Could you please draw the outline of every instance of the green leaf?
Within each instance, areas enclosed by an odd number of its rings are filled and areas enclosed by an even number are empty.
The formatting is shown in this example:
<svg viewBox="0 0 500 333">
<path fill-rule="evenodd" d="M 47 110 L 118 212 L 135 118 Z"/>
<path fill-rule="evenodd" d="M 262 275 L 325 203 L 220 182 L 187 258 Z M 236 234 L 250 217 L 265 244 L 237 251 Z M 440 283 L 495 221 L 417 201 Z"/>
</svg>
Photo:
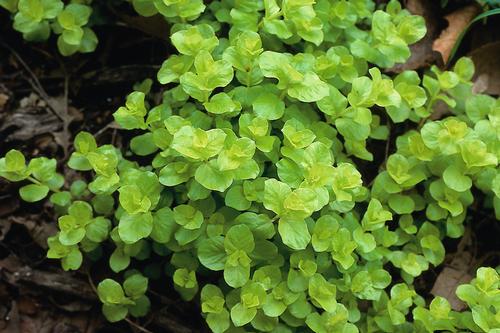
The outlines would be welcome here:
<svg viewBox="0 0 500 333">
<path fill-rule="evenodd" d="M 361 175 L 357 169 L 353 165 L 349 163 L 341 163 L 333 170 L 333 182 L 332 187 L 338 201 L 352 201 L 352 190 L 362 186 L 362 182 Z"/>
<path fill-rule="evenodd" d="M 25 159 L 24 155 L 20 152 L 16 150 L 10 150 L 5 156 L 5 171 L 8 172 L 17 172 L 22 171 L 25 167 Z"/>
<path fill-rule="evenodd" d="M 280 235 L 282 239 L 284 244 L 295 250 L 300 250 L 305 249 L 311 240 L 311 236 L 309 232 L 305 220 L 296 220 L 288 218 L 283 218 L 279 220 L 278 229 Z"/>
<path fill-rule="evenodd" d="M 134 300 L 135 304 L 131 306 L 128 307 L 129 312 L 131 316 L 138 317 L 143 317 L 147 315 L 150 310 L 151 305 L 150 301 L 148 297 L 143 295 L 137 299 Z"/>
<path fill-rule="evenodd" d="M 185 73 L 192 67 L 194 60 L 192 57 L 188 56 L 171 55 L 163 63 L 157 75 L 158 81 L 162 84 L 167 84 L 173 82 L 178 82 L 180 77 Z"/>
<path fill-rule="evenodd" d="M 183 74 L 180 78 L 180 82 L 183 90 L 194 98 L 201 102 L 207 102 L 212 91 L 218 87 L 225 87 L 232 81 L 234 73 L 231 64 L 224 60 L 214 60 L 209 52 L 201 50 L 196 56 L 194 62 L 196 73 L 190 72 Z"/>
<path fill-rule="evenodd" d="M 61 259 L 61 264 L 63 269 L 67 271 L 70 270 L 76 270 L 80 268 L 82 264 L 83 260 L 83 258 L 82 254 L 76 246 L 71 248 L 71 249 L 67 255 Z"/>
<path fill-rule="evenodd" d="M 176 223 L 180 225 L 189 230 L 199 229 L 204 222 L 204 218 L 202 213 L 195 208 L 189 205 L 178 205 L 173 210 L 173 217 Z"/>
<path fill-rule="evenodd" d="M 160 170 L 159 179 L 160 183 L 166 186 L 175 186 L 187 182 L 194 174 L 191 164 L 181 161 L 173 162 L 168 164 Z"/>
<path fill-rule="evenodd" d="M 337 306 L 336 297 L 336 286 L 333 284 L 326 281 L 324 277 L 320 274 L 314 274 L 309 281 L 308 292 L 313 301 L 317 302 L 325 311 L 330 312 L 334 312 Z"/>
<path fill-rule="evenodd" d="M 191 27 L 185 30 L 178 31 L 171 35 L 171 40 L 173 44 L 181 54 L 192 56 L 196 56 L 201 51 L 206 51 L 210 52 L 220 43 L 215 35 L 213 28 L 207 24 L 200 24 Z"/>
<path fill-rule="evenodd" d="M 316 252 L 322 252 L 326 251 L 331 250 L 332 237 L 339 228 L 339 224 L 337 220 L 332 216 L 328 215 L 324 215 L 319 218 L 316 222 L 314 226 L 312 237 L 312 246 Z"/>
<path fill-rule="evenodd" d="M 287 211 L 287 215 L 294 217 L 300 217 L 305 218 L 310 216 L 318 207 L 318 196 L 317 192 L 311 189 L 307 188 L 298 188 L 293 191 L 287 196 L 283 202 L 283 208 Z"/>
<path fill-rule="evenodd" d="M 291 188 L 286 184 L 278 181 L 274 179 L 269 179 L 265 181 L 264 195 L 264 199 L 263 203 L 265 208 L 274 212 L 279 215 L 284 212 L 283 204 L 285 200 L 291 192 Z"/>
<path fill-rule="evenodd" d="M 477 280 L 476 278 L 476 284 L 480 291 L 486 292 L 497 289 L 500 283 L 500 277 L 498 273 L 495 269 L 488 267 L 481 267 L 476 271 Z"/>
<path fill-rule="evenodd" d="M 458 192 L 463 192 L 469 189 L 472 185 L 472 180 L 468 176 L 464 175 L 464 172 L 460 170 L 457 166 L 453 165 L 449 165 L 443 173 L 443 179 L 446 185 L 452 189 Z"/>
<path fill-rule="evenodd" d="M 250 201 L 246 199 L 243 189 L 243 186 L 239 185 L 234 185 L 236 186 L 231 186 L 227 192 L 225 198 L 225 204 L 229 207 L 233 208 L 240 211 L 245 211 L 251 207 L 251 203 Z"/>
<path fill-rule="evenodd" d="M 482 167 L 490 165 L 497 165 L 498 161 L 497 157 L 487 151 L 487 148 L 484 142 L 477 140 L 465 140 L 460 145 L 460 149 L 462 157 L 468 168 L 475 167 Z"/>
<path fill-rule="evenodd" d="M 135 298 L 137 298 L 145 294 L 147 290 L 148 286 L 148 279 L 140 274 L 133 274 L 126 279 L 123 284 L 123 288 L 127 296 Z"/>
<path fill-rule="evenodd" d="M 50 201 L 55 205 L 59 206 L 64 207 L 69 205 L 71 201 L 71 193 L 66 191 L 61 192 L 53 193 L 50 197 Z"/>
<path fill-rule="evenodd" d="M 222 149 L 227 135 L 220 129 L 214 129 L 207 131 L 189 126 L 182 126 L 174 135 L 171 147 L 184 156 L 197 160 L 206 160 L 218 154 Z"/>
<path fill-rule="evenodd" d="M 94 242 L 99 243 L 105 241 L 111 228 L 111 221 L 103 217 L 96 217 L 86 226 L 85 235 L 88 239 Z"/>
<path fill-rule="evenodd" d="M 224 268 L 224 279 L 226 283 L 230 286 L 234 288 L 238 288 L 244 286 L 248 282 L 250 274 L 250 266 L 251 260 L 246 253 L 242 250 L 237 250 L 228 256 Z"/>
<path fill-rule="evenodd" d="M 138 185 L 124 185 L 119 190 L 119 200 L 122 207 L 130 214 L 145 213 L 149 211 L 151 207 L 152 203 L 148 196 L 144 195 Z"/>
<path fill-rule="evenodd" d="M 255 244 L 253 235 L 249 228 L 245 225 L 236 225 L 229 229 L 224 240 L 224 247 L 227 253 L 230 254 L 238 250 L 241 250 L 248 254 L 254 250 Z"/>
<path fill-rule="evenodd" d="M 308 146 L 313 142 L 316 137 L 314 133 L 310 130 L 305 128 L 305 127 L 302 123 L 295 119 L 287 121 L 283 127 L 282 131 L 286 139 L 285 143 L 287 143 L 295 148 L 304 148 Z"/>
<path fill-rule="evenodd" d="M 297 99 L 300 101 L 308 103 L 315 102 L 320 100 L 327 96 L 328 96 L 330 89 L 327 83 L 323 82 L 316 73 L 310 72 L 306 72 L 301 81 L 297 82 L 290 85 L 287 91 L 289 96 Z"/>
<path fill-rule="evenodd" d="M 215 333 L 222 333 L 228 330 L 230 326 L 230 316 L 228 311 L 224 309 L 224 310 L 219 313 L 209 313 L 206 318 L 207 323 L 212 331 Z"/>
<path fill-rule="evenodd" d="M 61 231 L 59 235 L 59 239 L 62 244 L 67 246 L 74 245 L 80 242 L 84 238 L 86 233 L 85 229 L 74 216 L 70 215 L 64 215 L 66 216 L 61 216 L 58 220 L 59 227 Z"/>
<path fill-rule="evenodd" d="M 285 104 L 279 97 L 274 94 L 270 93 L 263 93 L 258 96 L 252 103 L 253 111 L 260 117 L 269 120 L 274 120 L 279 119 L 283 116 L 285 109 Z"/>
<path fill-rule="evenodd" d="M 97 289 L 98 296 L 102 303 L 107 304 L 121 304 L 125 299 L 125 295 L 121 285 L 117 282 L 111 279 L 105 279 L 98 284 Z"/>
<path fill-rule="evenodd" d="M 21 197 L 24 201 L 31 202 L 36 202 L 41 200 L 46 197 L 49 191 L 49 187 L 45 185 L 32 184 L 21 187 L 19 190 L 19 193 Z"/>
<path fill-rule="evenodd" d="M 120 237 L 124 242 L 128 244 L 132 244 L 142 239 L 147 237 L 151 234 L 153 227 L 153 218 L 150 212 L 140 214 L 130 215 L 127 213 L 123 213 L 118 226 L 118 230 Z"/>
<path fill-rule="evenodd" d="M 217 271 L 223 270 L 226 258 L 226 253 L 224 245 L 224 237 L 213 237 L 205 240 L 201 242 L 198 251 L 198 257 L 202 265 L 212 270 Z"/>
<path fill-rule="evenodd" d="M 257 309 L 253 308 L 248 308 L 244 307 L 241 303 L 237 303 L 236 305 L 231 308 L 231 319 L 233 323 L 236 327 L 240 327 L 245 325 L 251 322 L 256 315 L 257 313 Z"/>
<path fill-rule="evenodd" d="M 90 152 L 97 150 L 97 144 L 94 138 L 90 133 L 86 132 L 79 132 L 75 138 L 74 141 L 74 146 L 76 151 L 84 155 Z"/>
<path fill-rule="evenodd" d="M 119 272 L 125 269 L 129 266 L 130 262 L 130 256 L 125 254 L 122 249 L 118 248 L 111 254 L 109 261 L 110 268 L 115 272 Z"/>
<path fill-rule="evenodd" d="M 148 17 L 153 15 L 157 13 L 156 6 L 155 8 L 154 3 L 148 0 L 133 0 L 132 3 L 134 10 L 142 16 Z"/>
<path fill-rule="evenodd" d="M 395 212 L 400 215 L 406 214 L 410 214 L 414 211 L 415 207 L 415 204 L 412 198 L 409 196 L 398 194 L 394 194 L 389 197 L 388 206 Z"/>
<path fill-rule="evenodd" d="M 18 7 L 18 0 L 1 0 L 0 2 L 0 6 L 4 8 L 12 13 L 16 12 Z"/>
<path fill-rule="evenodd" d="M 223 192 L 231 185 L 233 181 L 233 177 L 230 171 L 220 171 L 215 160 L 212 160 L 207 163 L 200 165 L 197 169 L 195 173 L 195 178 L 197 182 L 207 189 L 216 191 Z"/>
<path fill-rule="evenodd" d="M 137 136 L 132 139 L 130 143 L 130 147 L 133 152 L 137 155 L 141 156 L 145 156 L 150 155 L 157 151 L 158 147 L 155 144 L 153 138 L 153 134 L 151 133 L 145 133 L 145 134 Z"/>
<path fill-rule="evenodd" d="M 113 322 L 117 322 L 122 320 L 126 318 L 128 311 L 127 307 L 122 305 L 108 304 L 103 304 L 102 309 L 104 315 L 108 321 Z"/>
<path fill-rule="evenodd" d="M 255 142 L 248 138 L 238 138 L 233 142 L 229 148 L 222 150 L 217 159 L 217 163 L 221 171 L 234 170 L 237 174 L 239 171 L 243 171 L 243 167 L 249 163 L 247 162 L 253 162 L 251 159 L 254 155 L 256 147 Z"/>
<path fill-rule="evenodd" d="M 213 114 L 223 114 L 230 113 L 241 110 L 241 105 L 237 102 L 233 101 L 230 96 L 225 93 L 218 93 L 210 98 L 210 101 L 203 104 L 207 111 Z"/>
<path fill-rule="evenodd" d="M 115 120 L 119 125 L 125 129 L 145 129 L 146 127 L 144 120 L 144 116 L 146 115 L 147 111 L 145 107 L 145 94 L 142 92 L 133 92 L 127 97 L 126 106 L 124 107 L 120 107 L 113 115 Z"/>
<path fill-rule="evenodd" d="M 379 200 L 372 198 L 369 203 L 368 207 L 363 217 L 362 222 L 363 227 L 365 230 L 372 231 L 383 227 L 388 220 L 392 220 L 392 214 L 388 211 L 384 210 L 382 205 Z"/>
<path fill-rule="evenodd" d="M 159 243 L 166 243 L 171 240 L 173 235 L 178 227 L 175 222 L 173 213 L 171 209 L 166 207 L 160 209 L 153 214 L 153 227 L 150 236 L 153 240 Z"/>
</svg>

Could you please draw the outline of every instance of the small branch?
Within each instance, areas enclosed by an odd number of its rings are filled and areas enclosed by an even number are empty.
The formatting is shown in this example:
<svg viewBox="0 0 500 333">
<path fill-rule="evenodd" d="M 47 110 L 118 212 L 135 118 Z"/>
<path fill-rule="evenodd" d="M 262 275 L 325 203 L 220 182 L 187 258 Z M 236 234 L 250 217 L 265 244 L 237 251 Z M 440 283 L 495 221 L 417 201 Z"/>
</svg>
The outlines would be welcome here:
<svg viewBox="0 0 500 333">
<path fill-rule="evenodd" d="M 130 325 L 140 331 L 146 333 L 152 333 L 152 332 L 129 319 L 130 318 L 125 318 L 124 320 Z"/>
<path fill-rule="evenodd" d="M 53 112 L 60 120 L 64 121 L 64 116 L 60 114 L 60 113 L 56 106 L 54 105 L 49 96 L 41 84 L 37 76 L 36 75 L 22 58 L 15 50 L 4 42 L 0 42 L 1 45 L 12 53 L 12 54 L 22 66 L 28 73 L 31 78 L 27 80 L 32 86 L 35 91 L 43 98 Z"/>
</svg>

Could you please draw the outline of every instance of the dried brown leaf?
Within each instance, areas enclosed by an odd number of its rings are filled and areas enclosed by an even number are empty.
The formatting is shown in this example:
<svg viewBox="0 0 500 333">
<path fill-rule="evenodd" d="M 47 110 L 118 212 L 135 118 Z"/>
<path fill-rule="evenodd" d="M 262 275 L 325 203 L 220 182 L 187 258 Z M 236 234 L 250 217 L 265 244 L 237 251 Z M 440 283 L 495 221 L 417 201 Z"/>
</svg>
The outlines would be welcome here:
<svg viewBox="0 0 500 333">
<path fill-rule="evenodd" d="M 456 295 L 456 290 L 459 285 L 469 282 L 473 277 L 463 270 L 450 267 L 445 267 L 438 276 L 431 291 L 434 296 L 439 296 L 443 297 L 448 300 L 453 310 L 458 311 L 464 310 L 466 308 L 466 304 L 461 301 Z"/>
<path fill-rule="evenodd" d="M 9 312 L 0 322 L 0 328 L 1 332 L 6 333 L 22 333 L 20 325 L 20 318 L 18 309 L 17 305 L 15 301 L 12 301 Z"/>
<path fill-rule="evenodd" d="M 3 111 L 3 110 L 9 99 L 9 96 L 7 94 L 1 93 L 0 94 L 0 112 Z"/>
<path fill-rule="evenodd" d="M 473 60 L 476 68 L 476 72 L 474 78 L 474 85 L 473 89 L 475 93 L 484 93 L 494 95 L 500 95 L 500 42 L 492 42 L 484 45 L 472 51 L 469 55 Z"/>
<path fill-rule="evenodd" d="M 22 225 L 25 227 L 32 238 L 42 249 L 47 249 L 47 239 L 57 233 L 57 229 L 56 225 L 52 223 L 48 223 L 44 222 L 38 223 L 36 218 L 27 218 L 19 216 L 9 218 L 11 222 Z"/>
<path fill-rule="evenodd" d="M 439 52 L 442 56 L 443 62 L 447 63 L 458 38 L 475 16 L 476 16 L 480 13 L 481 9 L 477 4 L 471 4 L 455 11 L 445 16 L 445 18 L 448 22 L 448 26 L 433 43 L 432 50 Z"/>
<path fill-rule="evenodd" d="M 439 16 L 439 5 L 436 1 L 430 0 L 408 0 L 406 3 L 406 8 L 410 13 L 424 17 L 426 25 L 427 32 L 423 39 L 416 43 L 410 46 L 411 56 L 405 63 L 397 64 L 387 71 L 399 73 L 405 70 L 413 70 L 421 68 L 425 68 L 437 62 L 440 58 L 439 54 L 432 49 L 433 41 L 438 37 L 442 20 Z"/>
</svg>

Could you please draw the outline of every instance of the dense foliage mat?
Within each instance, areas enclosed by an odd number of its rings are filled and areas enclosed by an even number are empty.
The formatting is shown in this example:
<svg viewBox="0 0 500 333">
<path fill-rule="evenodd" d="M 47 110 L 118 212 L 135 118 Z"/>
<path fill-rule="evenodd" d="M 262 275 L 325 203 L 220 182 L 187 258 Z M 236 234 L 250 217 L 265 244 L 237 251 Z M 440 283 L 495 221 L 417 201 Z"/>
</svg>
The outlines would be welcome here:
<svg viewBox="0 0 500 333">
<path fill-rule="evenodd" d="M 90 132 L 77 134 L 68 167 L 92 175 L 90 183 L 79 180 L 69 184 L 56 171 L 57 161 L 40 156 L 27 162 L 21 152 L 12 149 L 0 161 L 0 176 L 23 183 L 19 195 L 30 203 L 49 197 L 59 214 L 59 233 L 48 239 L 48 257 L 60 259 L 64 270 L 77 270 L 84 261 L 107 260 L 113 273 L 123 272 L 121 279 L 103 279 L 97 289 L 107 320 L 116 321 L 148 314 L 148 282 L 154 267 L 151 255 L 169 257 L 169 265 L 160 268 L 173 278 L 175 288 L 184 299 L 201 298 L 201 309 L 212 332 L 422 332 L 447 331 L 500 332 L 500 277 L 495 268 L 478 268 L 476 279 L 457 288 L 457 297 L 468 305 L 467 311 L 455 312 L 445 298 L 426 299 L 415 291 L 414 280 L 445 259 L 444 239 L 462 237 L 465 224 L 474 223 L 469 207 L 500 215 L 500 176 L 498 170 L 500 123 L 500 101 L 489 96 L 472 93 L 473 62 L 462 57 L 449 72 L 434 67 L 422 76 L 412 70 L 388 76 L 385 69 L 410 57 L 410 46 L 426 34 L 424 19 L 404 11 L 397 0 L 378 8 L 369 0 L 221 0 L 206 5 L 200 0 L 133 0 L 134 9 L 142 16 L 163 15 L 171 25 L 170 40 L 179 53 L 168 57 L 158 73 L 158 81 L 165 86 L 162 103 L 154 106 L 148 97 L 150 85 L 145 84 L 128 96 L 125 105 L 114 113 L 115 122 L 134 135 L 127 152 L 110 145 L 98 146 Z M 0 0 L 0 5 L 13 12 L 14 28 L 30 40 L 47 39 L 52 32 L 58 35 L 58 48 L 63 55 L 94 51 L 98 39 L 89 27 L 92 11 L 90 2 L 76 1 L 66 4 L 59 0 Z"/>
</svg>

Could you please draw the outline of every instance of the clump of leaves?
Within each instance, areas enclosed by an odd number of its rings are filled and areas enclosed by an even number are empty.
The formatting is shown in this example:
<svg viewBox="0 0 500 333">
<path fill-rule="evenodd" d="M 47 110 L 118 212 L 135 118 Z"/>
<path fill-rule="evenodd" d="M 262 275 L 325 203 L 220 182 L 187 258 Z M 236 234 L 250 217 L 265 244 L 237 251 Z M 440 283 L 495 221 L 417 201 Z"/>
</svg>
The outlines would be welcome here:
<svg viewBox="0 0 500 333">
<path fill-rule="evenodd" d="M 500 329 L 498 306 L 498 273 L 492 268 L 479 268 L 476 280 L 459 288 L 457 294 L 471 309 L 457 314 L 444 298 L 436 298 L 429 304 L 416 292 L 412 282 L 424 272 L 443 263 L 445 254 L 444 237 L 459 238 L 464 234 L 464 223 L 474 223 L 466 212 L 480 193 L 482 208 L 500 215 L 499 137 L 500 100 L 471 92 L 474 66 L 468 58 L 461 58 L 452 70 L 442 71 L 435 67 L 422 76 L 411 70 L 390 78 L 383 69 L 409 58 L 409 46 L 425 35 L 424 19 L 411 15 L 395 0 L 379 8 L 370 0 L 340 1 L 333 0 L 303 1 L 212 1 L 207 7 L 200 1 L 132 1 L 140 15 L 162 14 L 172 19 L 171 42 L 179 53 L 166 59 L 158 73 L 158 81 L 165 86 L 162 103 L 152 106 L 147 89 L 133 92 L 113 116 L 121 128 L 136 132 L 125 155 L 113 145 L 98 146 L 91 133 L 78 133 L 68 167 L 91 174 L 91 182 L 76 181 L 66 191 L 55 161 L 37 157 L 27 165 L 21 153 L 13 150 L 0 160 L 0 175 L 12 181 L 32 181 L 19 190 L 27 201 L 39 201 L 53 191 L 49 199 L 61 213 L 58 234 L 49 239 L 49 258 L 61 258 L 64 269 L 77 269 L 84 260 L 108 259 L 111 271 L 124 273 L 124 284 L 106 278 L 97 287 L 105 315 L 111 321 L 144 314 L 148 309 L 146 276 L 158 279 L 158 274 L 133 270 L 138 262 L 159 265 L 148 261 L 152 253 L 166 258 L 165 271 L 184 300 L 201 297 L 201 310 L 213 332 L 370 332 L 455 331 L 490 332 Z M 432 118 L 435 108 L 447 108 L 447 113 L 438 120 Z M 392 147 L 396 147 L 380 158 L 380 146 Z"/>
<path fill-rule="evenodd" d="M 77 53 L 89 53 L 95 50 L 99 41 L 91 27 L 94 23 L 90 17 L 93 11 L 92 6 L 92 0 L 72 0 L 68 1 L 56 0 L 0 0 L 0 6 L 12 14 L 13 28 L 21 33 L 26 41 L 46 41 L 50 36 L 52 32 L 58 35 L 57 46 L 62 55 L 67 56 Z M 202 0 L 179 0 L 175 1 L 165 0 L 131 0 L 132 7 L 142 16 L 152 16 L 156 14 L 162 15 L 168 21 L 174 23 L 191 21 L 199 17 L 205 8 Z"/>
</svg>

